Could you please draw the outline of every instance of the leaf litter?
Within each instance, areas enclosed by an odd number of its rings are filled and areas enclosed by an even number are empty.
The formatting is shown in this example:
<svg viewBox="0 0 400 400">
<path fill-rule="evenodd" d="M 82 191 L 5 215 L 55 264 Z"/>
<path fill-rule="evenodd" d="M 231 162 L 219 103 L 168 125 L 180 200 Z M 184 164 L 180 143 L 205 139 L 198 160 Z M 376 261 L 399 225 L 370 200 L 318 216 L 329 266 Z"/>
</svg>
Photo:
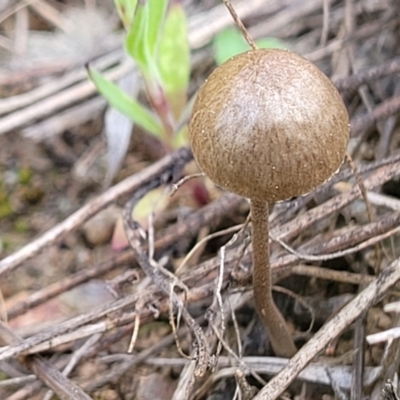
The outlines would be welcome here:
<svg viewBox="0 0 400 400">
<path fill-rule="evenodd" d="M 67 392 L 68 382 L 75 382 L 81 392 L 74 398 L 147 399 L 152 387 L 160 389 L 152 398 L 182 399 L 192 385 L 191 398 L 232 398 L 239 389 L 246 393 L 244 381 L 235 382 L 235 369 L 242 369 L 249 384 L 259 389 L 288 362 L 273 358 L 268 341 L 245 294 L 249 291 L 251 259 L 248 228 L 241 230 L 221 261 L 219 249 L 231 239 L 231 233 L 205 241 L 190 267 L 174 276 L 184 285 L 175 285 L 175 294 L 184 309 L 175 309 L 175 318 L 188 309 L 206 335 L 197 349 L 185 324 L 177 319 L 175 332 L 183 351 L 199 356 L 203 350 L 210 359 L 219 341 L 211 322 L 221 316 L 220 308 L 209 308 L 217 286 L 222 296 L 226 330 L 221 342 L 223 350 L 215 371 L 207 362 L 205 376 L 194 383 L 189 361 L 180 358 L 169 321 L 170 296 L 159 291 L 144 275 L 130 249 L 115 254 L 108 240 L 90 241 L 84 221 L 97 216 L 107 219 L 100 229 L 112 232 L 113 222 L 100 211 L 115 202 L 121 209 L 134 191 L 146 191 L 167 181 L 176 162 L 183 166 L 191 160 L 184 150 L 158 161 L 160 144 L 137 131 L 141 146 L 127 145 L 131 129 L 125 124 L 120 150 L 112 155 L 112 164 L 106 162 L 107 145 L 101 133 L 117 127 L 104 120 L 105 103 L 99 104 L 75 123 L 76 108 L 85 107 L 95 94 L 75 98 L 74 91 L 61 108 L 25 121 L 0 136 L 0 212 L 6 210 L 0 222 L 0 264 L 3 318 L 13 332 L 24 337 L 5 342 L 7 327 L 2 325 L 0 357 L 8 362 L 20 355 L 41 351 L 51 362 L 50 354 L 59 360 L 53 366 L 34 360 L 33 373 L 52 387 L 52 380 L 46 380 L 56 365 L 59 370 L 70 364 L 69 378 L 55 377 Z M 399 341 L 390 337 L 390 329 L 398 326 L 397 314 L 382 311 L 382 306 L 398 298 L 397 286 L 385 287 L 392 282 L 400 255 L 398 228 L 400 195 L 399 166 L 400 132 L 398 128 L 399 94 L 398 26 L 394 17 L 398 11 L 394 2 L 308 2 L 306 7 L 294 1 L 283 5 L 279 2 L 241 1 L 237 7 L 254 37 L 275 37 L 318 64 L 334 80 L 346 102 L 352 119 L 352 135 L 349 148 L 363 180 L 374 215 L 373 222 L 364 217 L 368 213 L 349 165 L 344 165 L 339 175 L 310 195 L 276 205 L 271 215 L 274 280 L 286 290 L 277 292 L 277 300 L 299 345 L 311 342 L 320 326 L 341 318 L 345 331 L 332 337 L 320 335 L 321 340 L 331 339 L 317 355 L 305 354 L 310 365 L 301 371 L 285 368 L 291 379 L 299 378 L 286 392 L 286 398 L 352 398 L 360 391 L 365 398 L 395 398 Z M 67 2 L 61 13 L 64 29 L 52 27 L 51 22 L 27 9 L 34 30 L 27 34 L 26 53 L 17 59 L 0 41 L 0 108 L 17 95 L 59 82 L 62 73 L 72 73 L 69 89 L 84 81 L 83 64 L 111 53 L 122 43 L 112 18 L 98 6 L 77 9 Z M 182 188 L 177 191 L 173 202 L 160 214 L 155 215 L 138 248 L 142 256 L 173 274 L 193 246 L 202 239 L 201 228 L 211 233 L 245 222 L 248 211 L 247 202 L 212 188 L 209 204 L 201 208 L 188 201 Z M 191 88 L 193 92 L 213 66 L 208 50 L 200 48 L 212 39 L 214 29 L 218 32 L 231 23 L 228 13 L 218 2 L 186 2 L 193 53 Z M 47 390 L 22 369 L 11 370 L 1 363 L 4 376 L 0 383 L 1 396 L 17 395 L 21 398 L 43 398 Z M 389 338 L 384 344 L 354 346 L 357 331 L 363 336 L 380 333 Z M 55 134 L 28 140 L 21 131 L 46 123 Z M 13 47 L 13 13 L 6 19 L 1 18 L 1 35 Z M 87 166 L 85 179 L 79 180 L 71 173 L 77 164 Z M 365 314 L 361 324 L 351 324 L 356 303 Z M 115 184 L 104 190 L 107 167 L 115 174 Z M 123 64 L 123 51 L 119 51 L 105 70 Z M 363 302 L 365 290 L 375 287 L 380 297 Z M 355 251 L 331 260 L 326 255 L 351 248 Z M 126 354 L 134 329 L 138 334 L 132 354 Z M 346 306 L 339 301 L 335 307 L 327 306 L 346 295 L 352 300 Z M 3 120 L 16 112 L 11 109 L 0 117 L 0 128 Z M 234 296 L 242 292 L 244 303 L 234 303 Z M 59 118 L 62 112 L 68 112 L 67 123 Z M 118 173 L 123 151 L 128 152 Z M 45 95 L 50 101 L 58 89 Z M 354 356 L 361 352 L 365 361 Z M 311 329 L 312 314 L 317 316 Z M 213 30 L 207 25 L 214 20 Z"/>
</svg>

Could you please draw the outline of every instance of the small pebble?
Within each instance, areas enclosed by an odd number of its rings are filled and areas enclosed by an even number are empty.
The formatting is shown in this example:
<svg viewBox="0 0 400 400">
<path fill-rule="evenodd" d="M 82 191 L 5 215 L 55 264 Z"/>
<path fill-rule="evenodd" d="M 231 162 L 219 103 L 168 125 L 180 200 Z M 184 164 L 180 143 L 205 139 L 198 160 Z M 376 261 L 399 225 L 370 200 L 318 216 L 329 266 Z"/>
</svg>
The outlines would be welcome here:
<svg viewBox="0 0 400 400">
<path fill-rule="evenodd" d="M 120 210 L 116 207 L 110 207 L 100 212 L 95 216 L 84 224 L 83 229 L 83 233 L 86 240 L 90 245 L 95 246 L 103 245 L 109 242 L 113 233 L 114 227 L 117 219 L 120 214 Z"/>
<path fill-rule="evenodd" d="M 153 373 L 146 376 L 139 377 L 139 383 L 136 395 L 136 400 L 152 400 L 156 399 L 161 400 L 167 400 L 171 398 L 174 392 L 175 387 L 176 383 L 169 379 L 157 373 Z"/>
</svg>

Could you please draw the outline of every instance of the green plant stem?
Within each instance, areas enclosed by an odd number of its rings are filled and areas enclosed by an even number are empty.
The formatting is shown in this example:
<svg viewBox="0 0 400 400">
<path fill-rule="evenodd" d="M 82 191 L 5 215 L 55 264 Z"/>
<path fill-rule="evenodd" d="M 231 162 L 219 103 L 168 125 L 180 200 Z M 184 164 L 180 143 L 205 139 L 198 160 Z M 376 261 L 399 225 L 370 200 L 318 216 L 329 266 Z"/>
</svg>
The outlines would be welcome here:
<svg viewBox="0 0 400 400">
<path fill-rule="evenodd" d="M 282 357 L 292 357 L 297 351 L 285 321 L 281 314 L 277 308 L 272 297 L 272 287 L 270 266 L 269 253 L 269 233 L 268 218 L 269 214 L 267 201 L 251 200 L 252 236 L 253 258 L 253 286 L 255 307 L 266 328 L 273 349 L 276 355 Z"/>
<path fill-rule="evenodd" d="M 155 81 L 146 80 L 147 91 L 148 97 L 152 107 L 160 119 L 163 127 L 164 135 L 163 139 L 170 144 L 172 144 L 175 123 L 170 106 L 167 99 L 166 95 L 162 86 Z"/>
</svg>

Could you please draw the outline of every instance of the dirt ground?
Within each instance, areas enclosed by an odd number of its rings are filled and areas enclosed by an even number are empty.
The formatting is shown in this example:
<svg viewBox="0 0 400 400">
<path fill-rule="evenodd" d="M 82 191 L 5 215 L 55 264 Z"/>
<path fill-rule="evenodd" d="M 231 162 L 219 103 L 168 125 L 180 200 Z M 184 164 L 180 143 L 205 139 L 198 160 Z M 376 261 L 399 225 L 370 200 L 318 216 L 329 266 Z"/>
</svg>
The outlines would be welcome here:
<svg viewBox="0 0 400 400">
<path fill-rule="evenodd" d="M 2 1 L 0 8 L 0 345 L 0 399 L 49 399 L 53 398 L 158 400 L 203 399 L 211 400 L 250 399 L 287 364 L 282 358 L 275 357 L 267 335 L 255 311 L 252 297 L 250 227 L 246 222 L 249 212 L 249 201 L 216 188 L 206 177 L 189 180 L 171 195 L 171 181 L 198 172 L 188 147 L 171 152 L 158 140 L 134 126 L 126 157 L 111 182 L 108 178 L 107 142 L 104 134 L 107 105 L 87 79 L 85 63 L 104 62 L 104 74 L 124 66 L 121 26 L 111 0 L 43 0 L 34 2 Z M 400 132 L 398 120 L 400 106 L 399 5 L 395 0 L 301 1 L 244 0 L 233 2 L 253 38 L 275 37 L 319 66 L 338 88 L 350 115 L 351 132 L 348 150 L 350 157 L 333 178 L 309 194 L 273 205 L 270 215 L 270 241 L 275 301 L 286 320 L 299 352 L 275 382 L 276 395 L 264 388 L 255 399 L 364 399 L 396 399 L 399 352 L 398 328 L 400 261 Z M 193 95 L 215 65 L 210 44 L 215 34 L 233 23 L 221 1 L 181 0 L 188 17 L 192 69 L 188 95 Z M 133 242 L 123 237 L 122 218 L 128 200 L 134 209 Z M 159 271 L 147 278 L 146 265 Z M 191 327 L 186 313 L 194 320 Z M 199 365 L 207 370 L 200 375 Z"/>
</svg>

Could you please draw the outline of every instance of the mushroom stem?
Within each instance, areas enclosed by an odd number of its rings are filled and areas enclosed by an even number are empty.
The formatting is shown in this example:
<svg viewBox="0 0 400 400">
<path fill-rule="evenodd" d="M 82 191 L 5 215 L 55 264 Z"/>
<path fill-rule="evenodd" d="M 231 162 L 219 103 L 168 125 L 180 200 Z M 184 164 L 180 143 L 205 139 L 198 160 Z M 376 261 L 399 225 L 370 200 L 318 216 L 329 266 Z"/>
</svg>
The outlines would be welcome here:
<svg viewBox="0 0 400 400">
<path fill-rule="evenodd" d="M 252 223 L 253 270 L 253 284 L 255 307 L 260 317 L 266 328 L 273 349 L 276 355 L 289 358 L 293 356 L 297 351 L 285 321 L 275 304 L 272 295 L 272 289 L 270 265 L 269 252 L 269 231 L 268 220 L 269 214 L 267 202 L 258 200 L 251 200 L 250 204 Z"/>
</svg>

